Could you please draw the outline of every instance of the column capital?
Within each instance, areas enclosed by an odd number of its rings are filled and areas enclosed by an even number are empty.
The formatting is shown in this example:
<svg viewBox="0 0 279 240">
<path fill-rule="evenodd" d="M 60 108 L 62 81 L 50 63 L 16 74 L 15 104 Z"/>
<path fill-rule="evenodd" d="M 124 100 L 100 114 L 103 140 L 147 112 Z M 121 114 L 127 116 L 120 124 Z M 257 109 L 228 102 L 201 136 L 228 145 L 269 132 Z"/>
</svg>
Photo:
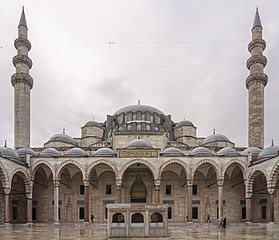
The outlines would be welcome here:
<svg viewBox="0 0 279 240">
<path fill-rule="evenodd" d="M 89 180 L 85 179 L 83 181 L 84 187 L 88 187 L 89 185 Z"/>
<path fill-rule="evenodd" d="M 275 191 L 275 188 L 271 187 L 267 189 L 267 190 L 270 195 L 273 195 Z"/>
<path fill-rule="evenodd" d="M 161 179 L 160 181 L 160 179 L 156 179 L 155 181 L 154 179 L 154 185 L 156 186 L 160 186 Z"/>
<path fill-rule="evenodd" d="M 188 187 L 192 187 L 193 185 L 193 180 L 187 180 L 187 183 Z"/>
<path fill-rule="evenodd" d="M 27 194 L 26 192 L 26 197 L 29 201 L 30 198 L 32 201 L 33 193 L 32 192 L 28 192 Z"/>
<path fill-rule="evenodd" d="M 12 188 L 5 188 L 4 186 L 3 190 L 5 195 L 8 195 L 10 193 L 11 189 Z"/>
<path fill-rule="evenodd" d="M 120 178 L 116 178 L 116 185 L 118 186 L 122 186 L 122 179 Z"/>
<path fill-rule="evenodd" d="M 60 181 L 58 180 L 53 180 L 53 183 L 54 187 L 59 187 Z"/>
<path fill-rule="evenodd" d="M 218 187 L 222 187 L 224 183 L 224 179 L 219 179 L 217 180 L 218 186 Z"/>
</svg>

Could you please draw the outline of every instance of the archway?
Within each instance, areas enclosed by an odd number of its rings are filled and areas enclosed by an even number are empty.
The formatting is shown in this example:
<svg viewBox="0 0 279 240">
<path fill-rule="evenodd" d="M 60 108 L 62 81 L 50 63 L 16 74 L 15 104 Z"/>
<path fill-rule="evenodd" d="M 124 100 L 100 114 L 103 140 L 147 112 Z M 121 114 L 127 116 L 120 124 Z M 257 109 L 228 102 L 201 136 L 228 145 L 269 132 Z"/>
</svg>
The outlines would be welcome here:
<svg viewBox="0 0 279 240">
<path fill-rule="evenodd" d="M 54 192 L 53 179 L 53 175 L 51 170 L 50 167 L 45 164 L 41 163 L 41 164 L 37 165 L 33 173 L 33 190 L 32 213 L 32 218 L 33 222 L 53 222 L 53 200 Z"/>
<path fill-rule="evenodd" d="M 198 166 L 194 173 L 193 185 L 192 194 L 192 217 L 194 221 L 202 222 L 206 220 L 208 215 L 209 215 L 211 221 L 217 222 L 219 215 L 218 188 L 217 174 L 217 170 L 213 164 L 206 162 Z"/>
<path fill-rule="evenodd" d="M 124 201 L 128 203 L 131 202 L 144 202 L 149 203 L 153 202 L 154 198 L 155 198 L 154 187 L 154 177 L 152 172 L 149 167 L 144 164 L 144 163 L 139 162 L 129 165 L 124 172 L 122 180 L 123 190 L 124 195 L 125 197 Z"/>
<path fill-rule="evenodd" d="M 235 163 L 230 164 L 226 169 L 224 179 L 224 203 L 225 201 L 224 210 L 224 216 L 230 217 L 229 218 L 231 223 L 232 222 L 242 222 L 247 219 L 246 218 L 246 212 L 245 189 L 245 184 L 242 170 L 241 165 L 235 162 Z"/>
<path fill-rule="evenodd" d="M 184 167 L 180 164 L 175 162 L 171 162 L 171 163 L 167 165 L 163 168 L 161 172 L 160 191 L 160 196 L 161 202 L 169 204 L 169 215 L 168 213 L 169 220 L 177 222 L 186 222 L 187 218 L 188 194 L 187 175 Z"/>
<path fill-rule="evenodd" d="M 117 196 L 116 175 L 115 170 L 109 165 L 105 162 L 99 161 L 93 165 L 88 167 L 89 193 L 89 214 L 94 221 L 94 222 L 103 223 L 107 220 L 107 210 L 106 205 L 110 203 L 117 203 Z M 121 193 L 119 188 L 119 194 L 120 194 L 119 198 L 121 199 Z"/>
<path fill-rule="evenodd" d="M 3 224 L 5 221 L 5 200 L 4 187 L 4 183 L 7 182 L 7 181 L 4 171 L 1 167 L 0 165 L 0 224 Z"/>
</svg>

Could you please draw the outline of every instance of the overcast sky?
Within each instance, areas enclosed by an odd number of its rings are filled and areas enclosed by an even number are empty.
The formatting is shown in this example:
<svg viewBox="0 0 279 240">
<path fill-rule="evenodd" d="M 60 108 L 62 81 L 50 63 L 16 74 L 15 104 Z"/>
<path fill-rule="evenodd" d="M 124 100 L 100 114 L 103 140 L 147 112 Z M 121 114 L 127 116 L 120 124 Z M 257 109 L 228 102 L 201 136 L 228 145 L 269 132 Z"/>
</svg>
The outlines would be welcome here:
<svg viewBox="0 0 279 240">
<path fill-rule="evenodd" d="M 251 28 L 255 13 L 255 9 L 258 5 L 268 48 L 264 52 L 268 59 L 266 71 L 270 79 L 265 89 L 265 146 L 270 146 L 272 137 L 279 146 L 279 113 L 278 109 L 279 93 L 279 0 L 273 0 L 120 0 L 82 0 L 78 1 L 64 0 L 12 0 L 6 1 L 0 0 L 0 103 L 0 146 L 7 138 L 9 147 L 13 147 L 13 88 L 9 79 L 15 70 L 11 59 L 16 53 L 13 43 L 17 36 L 17 28 L 23 3 L 29 31 L 29 39 L 32 45 L 29 55 L 34 63 L 30 73 L 34 80 L 34 86 L 31 93 L 31 147 L 42 146 L 51 136 L 66 129 L 66 133 L 74 137 L 80 137 L 80 126 L 93 119 L 104 123 L 107 114 L 111 115 L 120 108 L 136 103 L 139 98 L 142 104 L 151 105 L 170 115 L 175 122 L 185 119 L 192 121 L 197 128 L 198 136 L 203 137 L 212 134 L 213 129 L 225 135 L 238 146 L 247 146 L 248 119 L 247 112 L 247 90 L 244 83 L 249 73 L 246 67 L 246 61 L 250 55 L 247 49 L 247 45 L 251 39 Z"/>
</svg>

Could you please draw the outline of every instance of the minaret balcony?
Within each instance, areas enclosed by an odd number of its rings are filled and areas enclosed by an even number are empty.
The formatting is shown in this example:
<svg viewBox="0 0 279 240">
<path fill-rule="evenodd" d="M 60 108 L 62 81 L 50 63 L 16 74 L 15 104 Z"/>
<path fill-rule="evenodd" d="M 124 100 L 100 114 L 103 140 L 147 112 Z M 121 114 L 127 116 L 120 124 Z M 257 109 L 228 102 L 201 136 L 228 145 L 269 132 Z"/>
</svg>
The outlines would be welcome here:
<svg viewBox="0 0 279 240">
<path fill-rule="evenodd" d="M 23 73 L 16 73 L 14 74 L 13 74 L 11 78 L 12 85 L 14 88 L 16 84 L 19 83 L 23 83 L 27 84 L 30 88 L 31 90 L 33 86 L 33 79 L 29 74 Z"/>
<path fill-rule="evenodd" d="M 30 70 L 32 67 L 32 61 L 28 56 L 24 55 L 17 55 L 13 57 L 13 63 L 15 67 L 19 64 L 22 63 L 27 65 Z"/>
<path fill-rule="evenodd" d="M 28 39 L 22 38 L 17 38 L 16 40 L 15 38 L 14 45 L 16 49 L 21 46 L 23 46 L 27 48 L 29 52 L 31 48 L 31 44 Z"/>
<path fill-rule="evenodd" d="M 246 64 L 248 69 L 250 70 L 251 66 L 254 64 L 262 64 L 264 68 L 266 66 L 267 62 L 267 58 L 265 56 L 261 55 L 254 55 L 252 56 L 248 59 Z"/>
<path fill-rule="evenodd" d="M 254 39 L 256 40 L 252 40 L 249 44 L 248 46 L 248 50 L 251 54 L 252 49 L 256 48 L 257 47 L 263 48 L 261 49 L 264 51 L 266 47 L 266 42 L 262 39 Z"/>
<path fill-rule="evenodd" d="M 249 89 L 251 85 L 257 82 L 258 82 L 264 85 L 264 88 L 267 84 L 268 80 L 268 76 L 266 74 L 262 73 L 255 73 L 251 74 L 247 77 L 246 82 L 246 88 Z"/>
</svg>

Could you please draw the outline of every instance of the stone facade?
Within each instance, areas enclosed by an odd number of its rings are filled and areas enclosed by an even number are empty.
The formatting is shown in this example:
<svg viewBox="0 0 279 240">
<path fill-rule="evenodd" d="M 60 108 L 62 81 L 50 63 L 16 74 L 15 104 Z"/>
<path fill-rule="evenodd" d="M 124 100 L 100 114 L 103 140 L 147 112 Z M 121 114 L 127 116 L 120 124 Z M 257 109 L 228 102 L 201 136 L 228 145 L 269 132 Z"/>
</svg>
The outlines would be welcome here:
<svg viewBox="0 0 279 240">
<path fill-rule="evenodd" d="M 275 194 L 278 187 L 279 171 L 279 146 L 272 146 L 263 150 L 263 108 L 264 98 L 263 91 L 268 79 L 263 71 L 267 59 L 262 54 L 266 44 L 262 39 L 262 28 L 257 11 L 252 31 L 253 39 L 249 46 L 251 57 L 246 63 L 251 72 L 245 83 L 249 91 L 249 148 L 238 147 L 224 135 L 215 133 L 206 137 L 197 136 L 197 127 L 187 119 L 177 123 L 172 120 L 171 115 L 167 115 L 155 107 L 140 104 L 123 107 L 108 117 L 105 122 L 88 121 L 81 129 L 81 136 L 74 138 L 64 133 L 52 136 L 41 148 L 29 149 L 30 135 L 30 93 L 33 83 L 29 73 L 32 63 L 28 56 L 31 45 L 27 38 L 27 26 L 23 11 L 19 26 L 19 38 L 14 42 L 19 54 L 13 60 L 17 72 L 12 78 L 12 83 L 15 89 L 15 150 L 6 147 L 0 147 L 0 223 L 45 222 L 58 224 L 60 222 L 89 222 L 106 223 L 108 218 L 107 204 L 119 203 L 124 204 L 166 204 L 168 222 L 205 222 L 209 218 L 213 223 L 226 216 L 233 222 L 279 222 L 279 198 Z M 154 213 L 155 219 L 160 215 Z"/>
</svg>

